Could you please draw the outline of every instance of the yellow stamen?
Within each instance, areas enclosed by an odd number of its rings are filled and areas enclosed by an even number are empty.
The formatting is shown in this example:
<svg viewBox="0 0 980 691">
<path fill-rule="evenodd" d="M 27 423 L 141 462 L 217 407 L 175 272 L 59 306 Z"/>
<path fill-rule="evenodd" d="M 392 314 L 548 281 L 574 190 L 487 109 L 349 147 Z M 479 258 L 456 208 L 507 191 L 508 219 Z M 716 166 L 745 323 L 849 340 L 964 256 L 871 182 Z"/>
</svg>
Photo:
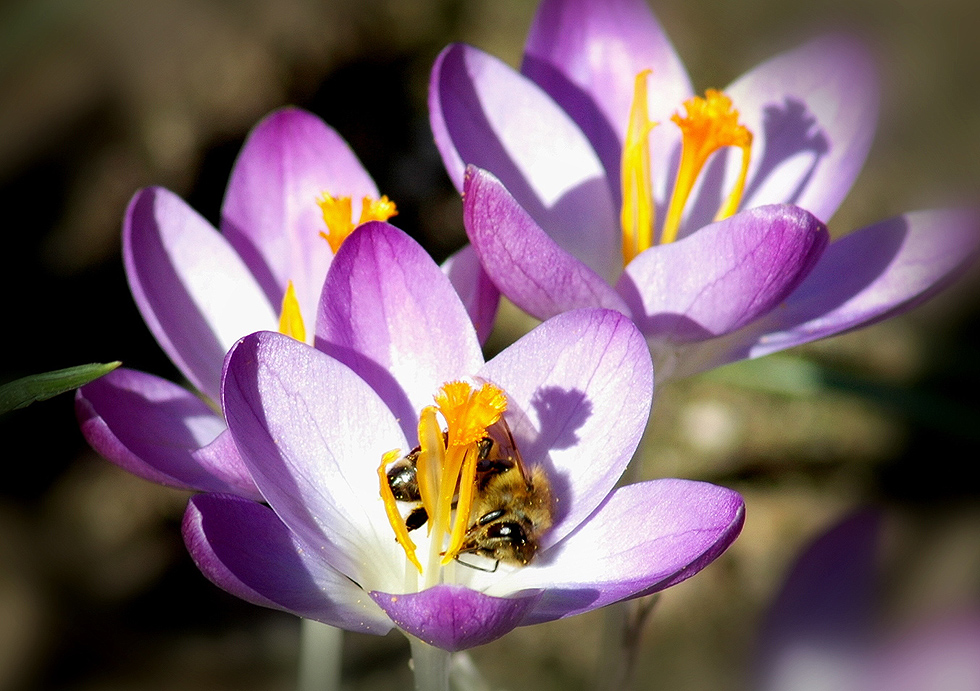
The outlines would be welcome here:
<svg viewBox="0 0 980 691">
<path fill-rule="evenodd" d="M 281 314 L 279 324 L 279 331 L 283 334 L 291 337 L 301 342 L 305 342 L 306 335 L 305 328 L 298 301 L 292 281 L 289 281 L 282 301 Z"/>
<path fill-rule="evenodd" d="M 445 384 L 435 396 L 436 405 L 423 408 L 418 425 L 419 447 L 415 469 L 421 502 L 428 516 L 430 551 L 425 571 L 427 584 L 435 583 L 441 571 L 439 567 L 452 561 L 458 553 L 469 527 L 476 486 L 476 468 L 479 457 L 479 443 L 488 436 L 488 429 L 499 421 L 508 404 L 504 392 L 490 383 L 484 383 L 477 389 L 465 382 L 456 381 Z M 378 470 L 387 516 L 408 558 L 415 564 L 415 545 L 411 540 L 388 483 L 385 467 L 397 458 L 397 452 L 388 452 Z M 446 423 L 446 432 L 441 431 L 439 415 Z M 448 547 L 442 549 L 448 535 Z"/>
<path fill-rule="evenodd" d="M 440 412 L 447 423 L 447 451 L 440 500 L 444 502 L 447 494 L 450 502 L 459 487 L 455 516 L 451 530 L 450 541 L 441 563 L 446 564 L 454 558 L 462 543 L 469 521 L 473 498 L 473 487 L 475 480 L 475 467 L 478 455 L 475 444 L 487 435 L 487 428 L 496 423 L 506 409 L 507 403 L 506 397 L 500 389 L 486 382 L 475 392 L 468 383 L 456 381 L 445 384 L 435 399 Z"/>
<path fill-rule="evenodd" d="M 343 242 L 353 231 L 358 225 L 371 221 L 385 221 L 398 213 L 395 204 L 385 196 L 376 200 L 367 196 L 363 197 L 360 217 L 357 224 L 353 223 L 351 197 L 334 197 L 325 191 L 317 201 L 321 209 L 324 221 L 327 227 L 327 232 L 320 232 L 320 236 L 327 240 L 332 250 L 336 254 Z"/>
<path fill-rule="evenodd" d="M 655 208 L 652 196 L 651 166 L 649 152 L 649 135 L 656 123 L 650 121 L 648 110 L 647 79 L 652 71 L 648 69 L 636 74 L 634 93 L 621 163 L 622 205 L 621 209 L 622 249 L 624 265 L 628 263 L 638 254 L 651 246 L 655 219 Z"/>
<path fill-rule="evenodd" d="M 411 563 L 415 565 L 420 574 L 423 569 L 415 554 L 416 546 L 409 536 L 407 527 L 397 507 L 395 498 L 388 481 L 386 467 L 389 463 L 399 460 L 401 453 L 398 449 L 384 453 L 378 472 L 381 495 L 389 522 L 394 530 L 397 542 L 401 545 Z"/>
<path fill-rule="evenodd" d="M 738 111 L 732 108 L 732 101 L 720 91 L 708 89 L 705 98 L 695 97 L 683 102 L 687 113 L 685 117 L 675 114 L 671 119 L 682 129 L 682 148 L 681 159 L 660 243 L 666 244 L 676 239 L 685 205 L 703 166 L 711 155 L 720 148 L 731 146 L 742 149 L 742 166 L 740 176 L 728 198 L 719 210 L 715 221 L 734 214 L 741 200 L 748 169 L 752 135 L 744 125 L 738 124 Z"/>
</svg>

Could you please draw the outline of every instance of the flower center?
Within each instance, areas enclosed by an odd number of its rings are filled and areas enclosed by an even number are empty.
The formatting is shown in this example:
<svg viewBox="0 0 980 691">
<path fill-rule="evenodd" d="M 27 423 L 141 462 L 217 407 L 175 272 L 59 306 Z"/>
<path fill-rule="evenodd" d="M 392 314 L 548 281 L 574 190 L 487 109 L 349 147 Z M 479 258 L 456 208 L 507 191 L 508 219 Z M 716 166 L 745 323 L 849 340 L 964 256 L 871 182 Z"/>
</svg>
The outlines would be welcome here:
<svg viewBox="0 0 980 691">
<path fill-rule="evenodd" d="M 660 239 L 662 245 L 676 240 L 685 207 L 691 192 L 706 162 L 715 151 L 727 147 L 738 147 L 742 153 L 742 164 L 739 176 L 727 198 L 718 209 L 714 220 L 718 221 L 733 215 L 739 206 L 744 189 L 749 165 L 752 133 L 738 122 L 739 114 L 732 106 L 731 99 L 720 91 L 708 89 L 704 98 L 695 96 L 683 103 L 687 115 L 674 114 L 670 119 L 682 130 L 681 158 Z M 633 99 L 622 157 L 621 170 L 623 199 L 621 217 L 624 265 L 653 244 L 655 235 L 655 204 L 653 198 L 649 154 L 649 133 L 657 123 L 649 121 L 647 105 L 647 79 L 651 70 L 643 70 L 636 76 Z"/>
<path fill-rule="evenodd" d="M 398 214 L 396 205 L 385 196 L 376 200 L 366 196 L 362 200 L 362 207 L 358 222 L 354 224 L 352 213 L 352 198 L 348 196 L 344 197 L 334 197 L 325 191 L 317 201 L 322 211 L 324 221 L 327 227 L 327 232 L 321 232 L 320 236 L 327 240 L 332 250 L 336 254 L 343 242 L 353 231 L 358 225 L 371 221 L 385 221 Z"/>
<path fill-rule="evenodd" d="M 401 452 L 396 450 L 385 454 L 378 469 L 381 494 L 389 521 L 408 559 L 426 577 L 427 585 L 433 584 L 442 566 L 453 560 L 460 552 L 469 527 L 477 485 L 477 464 L 491 427 L 502 422 L 502 415 L 507 406 L 507 398 L 502 390 L 490 383 L 484 383 L 477 388 L 466 382 L 456 381 L 444 384 L 435 396 L 435 405 L 426 407 L 421 413 L 418 428 L 419 448 L 398 462 L 404 464 L 395 471 L 407 477 L 398 479 L 401 498 L 419 499 L 427 517 L 427 530 L 429 538 L 429 552 L 424 570 L 416 554 L 416 546 L 409 536 L 409 528 L 397 507 L 390 464 L 398 460 Z M 412 490 L 405 493 L 403 486 L 412 483 Z M 440 416 L 446 425 L 445 433 L 440 423 Z"/>
</svg>

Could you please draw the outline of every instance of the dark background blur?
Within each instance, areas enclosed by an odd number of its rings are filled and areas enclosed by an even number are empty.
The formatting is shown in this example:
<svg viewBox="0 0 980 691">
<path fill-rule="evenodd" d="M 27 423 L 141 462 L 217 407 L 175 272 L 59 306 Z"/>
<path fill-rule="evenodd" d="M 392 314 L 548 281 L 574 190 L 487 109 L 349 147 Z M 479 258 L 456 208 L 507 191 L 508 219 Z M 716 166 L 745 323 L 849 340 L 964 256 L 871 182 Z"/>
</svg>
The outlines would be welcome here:
<svg viewBox="0 0 980 691">
<path fill-rule="evenodd" d="M 120 257 L 120 221 L 128 198 L 140 185 L 161 184 L 178 192 L 215 224 L 230 168 L 248 129 L 271 108 L 290 103 L 309 108 L 341 132 L 400 212 L 395 221 L 440 259 L 464 242 L 459 200 L 446 179 L 429 132 L 425 104 L 428 70 L 437 52 L 450 40 L 468 41 L 516 65 L 536 3 L 522 0 L 6 0 L 0 3 L 0 287 L 5 320 L 0 381 L 86 362 L 115 360 L 174 379 L 179 376 L 148 333 L 128 293 Z M 980 321 L 975 274 L 913 315 L 796 351 L 684 381 L 658 392 L 655 420 L 643 445 L 645 475 L 702 478 L 742 490 L 749 510 L 744 533 L 729 552 L 700 576 L 666 593 L 649 627 L 640 663 L 641 689 L 737 689 L 760 613 L 799 546 L 851 507 L 871 501 L 887 510 L 888 538 L 882 557 L 883 620 L 895 630 L 921 617 L 980 604 L 980 493 L 974 466 L 980 454 Z M 209 584 L 192 566 L 179 537 L 179 523 L 187 495 L 131 477 L 93 454 L 76 428 L 71 396 L 65 395 L 0 418 L 3 478 L 0 482 L 0 689 L 290 689 L 295 682 L 297 620 L 238 601 Z M 661 0 L 654 5 L 699 90 L 723 86 L 754 64 L 823 30 L 845 28 L 865 37 L 878 56 L 884 79 L 884 104 L 878 136 L 863 174 L 830 227 L 835 234 L 908 210 L 974 195 L 980 176 L 980 15 L 973 0 L 841 0 L 826 2 Z M 585 689 L 594 670 L 602 614 L 517 631 L 472 654 L 495 686 L 516 689 Z M 352 689 L 408 687 L 405 642 L 394 633 L 385 638 L 348 635 L 344 674 Z M 528 324 L 506 305 L 491 347 L 499 348 Z"/>
</svg>

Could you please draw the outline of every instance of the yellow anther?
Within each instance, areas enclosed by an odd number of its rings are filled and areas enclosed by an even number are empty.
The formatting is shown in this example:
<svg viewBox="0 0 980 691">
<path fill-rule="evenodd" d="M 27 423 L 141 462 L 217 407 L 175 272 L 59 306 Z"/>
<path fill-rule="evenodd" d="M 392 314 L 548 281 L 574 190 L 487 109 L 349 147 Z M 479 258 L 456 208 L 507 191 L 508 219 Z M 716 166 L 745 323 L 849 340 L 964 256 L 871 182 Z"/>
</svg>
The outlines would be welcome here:
<svg viewBox="0 0 980 691">
<path fill-rule="evenodd" d="M 327 227 L 327 232 L 320 232 L 320 236 L 327 240 L 332 250 L 336 254 L 342 244 L 358 225 L 371 221 L 385 221 L 398 213 L 395 204 L 384 196 L 377 200 L 367 196 L 363 197 L 360 217 L 357 225 L 353 222 L 351 197 L 334 197 L 325 191 L 317 201 L 321 209 L 324 222 Z"/>
<path fill-rule="evenodd" d="M 396 501 L 387 478 L 387 465 L 399 459 L 401 454 L 400 450 L 394 450 L 385 453 L 378 469 L 380 492 L 384 505 L 387 517 L 395 533 L 397 542 L 401 545 L 411 563 L 418 569 L 420 574 L 423 570 L 421 564 L 416 556 L 416 546 L 409 536 L 407 527 L 396 505 Z"/>
<path fill-rule="evenodd" d="M 625 142 L 621 159 L 622 205 L 621 209 L 622 249 L 624 265 L 629 263 L 635 256 L 652 245 L 655 217 L 655 207 L 652 194 L 651 166 L 649 152 L 649 135 L 656 123 L 649 120 L 647 82 L 652 70 L 646 69 L 636 75 L 633 100 L 631 106 Z"/>
<path fill-rule="evenodd" d="M 685 206 L 699 174 L 709 157 L 720 148 L 732 146 L 742 150 L 742 166 L 740 175 L 728 198 L 719 209 L 716 220 L 732 215 L 737 209 L 743 192 L 748 169 L 752 135 L 746 127 L 738 123 L 739 112 L 732 108 L 732 101 L 720 91 L 708 89 L 705 98 L 694 97 L 684 102 L 687 114 L 683 117 L 676 113 L 671 119 L 682 129 L 682 146 L 681 159 L 660 243 L 669 243 L 676 239 Z"/>
<path fill-rule="evenodd" d="M 299 304 L 292 281 L 289 281 L 283 298 L 279 326 L 280 333 L 291 337 L 301 342 L 305 342 L 306 336 L 304 322 L 301 313 Z"/>
</svg>

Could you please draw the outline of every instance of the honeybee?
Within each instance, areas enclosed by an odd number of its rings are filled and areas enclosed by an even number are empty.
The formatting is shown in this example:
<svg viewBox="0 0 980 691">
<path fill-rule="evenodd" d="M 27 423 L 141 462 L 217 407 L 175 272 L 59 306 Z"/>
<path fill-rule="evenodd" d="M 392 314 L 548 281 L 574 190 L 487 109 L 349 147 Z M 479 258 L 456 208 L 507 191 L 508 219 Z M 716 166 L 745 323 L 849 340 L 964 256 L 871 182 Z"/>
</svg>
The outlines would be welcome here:
<svg viewBox="0 0 980 691">
<path fill-rule="evenodd" d="M 549 481 L 540 467 L 527 470 L 505 421 L 501 419 L 487 430 L 487 436 L 477 442 L 476 485 L 469 524 L 458 555 L 475 554 L 495 561 L 493 572 L 500 561 L 522 566 L 528 564 L 537 551 L 539 538 L 552 525 L 553 507 Z M 386 473 L 395 500 L 416 504 L 406 518 L 406 527 L 411 531 L 423 526 L 429 518 L 421 502 L 417 479 L 417 460 L 421 449 L 417 447 L 393 465 Z M 461 561 L 465 565 L 480 569 L 477 565 Z"/>
</svg>

